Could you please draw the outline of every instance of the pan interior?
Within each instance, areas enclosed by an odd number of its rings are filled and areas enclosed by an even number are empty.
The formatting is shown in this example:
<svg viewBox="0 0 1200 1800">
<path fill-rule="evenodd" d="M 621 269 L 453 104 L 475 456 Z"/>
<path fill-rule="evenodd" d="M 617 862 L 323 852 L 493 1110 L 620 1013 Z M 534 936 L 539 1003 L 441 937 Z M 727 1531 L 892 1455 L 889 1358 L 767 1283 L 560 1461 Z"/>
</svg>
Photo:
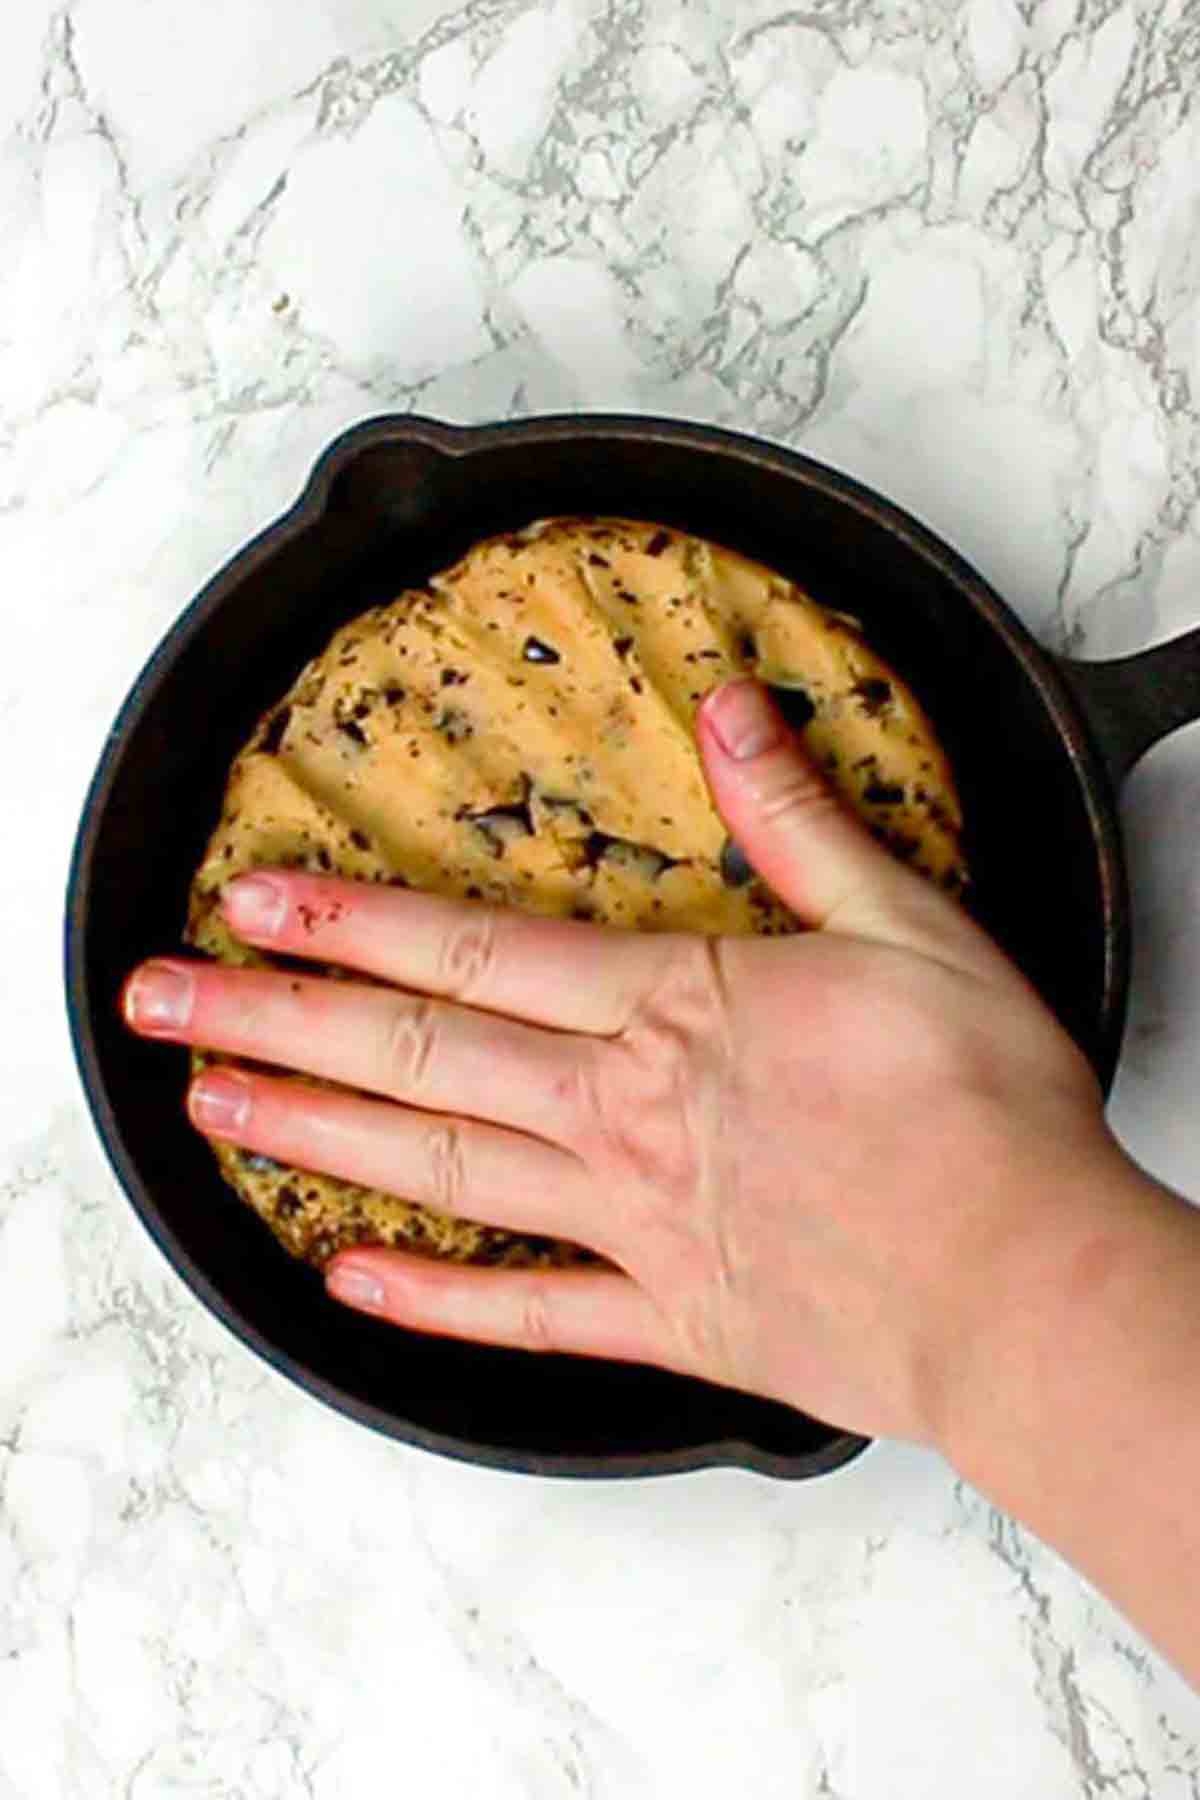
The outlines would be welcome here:
<svg viewBox="0 0 1200 1800">
<path fill-rule="evenodd" d="M 659 1371 L 576 1358 L 536 1357 L 396 1331 L 328 1302 L 316 1274 L 291 1260 L 220 1180 L 208 1151 L 181 1115 L 186 1054 L 133 1040 L 118 1023 L 114 998 L 133 961 L 178 949 L 190 878 L 216 818 L 228 765 L 258 718 L 343 621 L 452 561 L 479 538 L 552 514 L 606 512 L 657 520 L 729 544 L 801 582 L 821 601 L 858 614 L 875 646 L 920 695 L 950 756 L 962 792 L 976 913 L 1023 967 L 1087 1051 L 1100 1064 L 1105 953 L 1100 856 L 1081 781 L 1034 678 L 975 602 L 955 566 L 905 540 L 889 513 L 848 502 L 833 475 L 658 441 L 529 440 L 500 434 L 465 457 L 440 456 L 395 439 L 359 451 L 335 479 L 321 514 L 281 543 L 250 552 L 212 584 L 169 639 L 128 712 L 83 852 L 73 903 L 81 1044 L 100 1119 L 139 1209 L 175 1261 L 258 1349 L 339 1404 L 383 1427 L 524 1467 L 599 1466 L 613 1459 L 659 1457 L 733 1439 L 803 1469 L 839 1436 L 793 1409 Z"/>
</svg>

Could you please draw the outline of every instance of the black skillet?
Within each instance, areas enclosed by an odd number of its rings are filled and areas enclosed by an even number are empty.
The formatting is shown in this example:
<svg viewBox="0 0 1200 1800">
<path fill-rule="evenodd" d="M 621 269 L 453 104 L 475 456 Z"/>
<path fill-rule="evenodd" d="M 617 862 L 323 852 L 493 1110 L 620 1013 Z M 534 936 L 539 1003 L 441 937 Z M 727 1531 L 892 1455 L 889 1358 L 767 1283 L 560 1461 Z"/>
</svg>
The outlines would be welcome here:
<svg viewBox="0 0 1200 1800">
<path fill-rule="evenodd" d="M 975 914 L 1029 974 L 1110 1087 L 1120 1045 L 1130 964 L 1129 904 L 1116 800 L 1120 780 L 1149 744 L 1200 714 L 1200 628 L 1146 653 L 1096 664 L 1049 655 L 965 562 L 913 519 L 845 476 L 785 450 L 721 431 L 645 418 L 585 414 L 465 429 L 410 416 L 370 420 L 337 440 L 321 458 L 300 501 L 211 580 L 152 656 L 117 717 L 85 804 L 69 882 L 65 973 L 75 1046 L 91 1110 L 117 1176 L 149 1231 L 199 1298 L 274 1368 L 345 1413 L 411 1444 L 506 1470 L 582 1476 L 638 1476 L 726 1464 L 795 1479 L 829 1471 L 859 1452 L 864 1442 L 779 1404 L 643 1367 L 488 1348 L 392 1329 L 326 1300 L 318 1275 L 288 1258 L 220 1180 L 206 1146 L 183 1119 L 184 1052 L 133 1040 L 117 1020 L 116 995 L 134 961 L 178 949 L 189 880 L 218 812 L 226 767 L 257 719 L 342 621 L 454 560 L 475 540 L 549 514 L 603 512 L 661 521 L 721 541 L 795 578 L 824 602 L 859 615 L 874 646 L 918 691 L 948 751 L 963 795 Z"/>
</svg>

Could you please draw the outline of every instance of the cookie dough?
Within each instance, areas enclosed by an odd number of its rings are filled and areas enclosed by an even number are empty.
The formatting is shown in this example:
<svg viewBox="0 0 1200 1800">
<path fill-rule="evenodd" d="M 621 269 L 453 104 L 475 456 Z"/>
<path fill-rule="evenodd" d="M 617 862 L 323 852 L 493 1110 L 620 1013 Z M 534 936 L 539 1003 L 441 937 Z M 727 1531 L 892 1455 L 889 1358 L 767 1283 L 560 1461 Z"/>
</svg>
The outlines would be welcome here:
<svg viewBox="0 0 1200 1800">
<path fill-rule="evenodd" d="M 550 520 L 477 545 L 454 567 L 345 625 L 260 723 L 231 769 L 220 820 L 192 885 L 186 939 L 230 964 L 279 966 L 235 939 L 216 911 L 220 889 L 233 876 L 258 866 L 294 866 L 634 929 L 770 935 L 800 930 L 799 922 L 755 877 L 710 802 L 692 732 L 695 708 L 711 687 L 746 672 L 781 689 L 809 750 L 879 839 L 929 879 L 956 895 L 966 886 L 960 807 L 950 767 L 915 696 L 867 646 L 857 619 L 823 608 L 791 582 L 727 549 L 651 523 L 582 517 Z M 579 1247 L 494 1229 L 218 1143 L 213 1146 L 224 1178 L 260 1214 L 287 1250 L 321 1267 L 338 1248 L 375 1241 L 463 1261 L 509 1265 L 562 1264 L 589 1258 Z"/>
</svg>

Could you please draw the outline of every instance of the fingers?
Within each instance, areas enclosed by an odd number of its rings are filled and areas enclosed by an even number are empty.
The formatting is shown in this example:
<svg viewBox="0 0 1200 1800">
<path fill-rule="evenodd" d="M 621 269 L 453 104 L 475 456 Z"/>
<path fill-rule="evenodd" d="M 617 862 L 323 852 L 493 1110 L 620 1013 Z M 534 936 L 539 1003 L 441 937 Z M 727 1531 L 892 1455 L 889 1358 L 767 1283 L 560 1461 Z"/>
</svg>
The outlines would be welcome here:
<svg viewBox="0 0 1200 1800">
<path fill-rule="evenodd" d="M 241 877 L 229 884 L 222 898 L 222 913 L 241 938 L 260 947 L 368 972 L 400 985 L 539 1024 L 600 1035 L 619 1032 L 662 961 L 661 939 L 560 919 L 537 918 L 473 902 L 295 872 L 274 870 Z"/>
<path fill-rule="evenodd" d="M 571 1154 L 529 1137 L 467 1120 L 431 1115 L 333 1090 L 218 1066 L 204 1070 L 189 1088 L 188 1111 L 193 1124 L 206 1135 L 234 1143 L 290 1166 L 319 1172 L 425 1204 L 442 1212 L 507 1229 L 583 1241 L 588 1214 L 582 1165 Z"/>
<path fill-rule="evenodd" d="M 332 1261 L 326 1274 L 329 1293 L 346 1304 L 411 1329 L 520 1349 L 562 1352 L 652 1364 L 686 1373 L 697 1373 L 684 1360 L 681 1348 L 646 1293 L 629 1277 L 609 1270 L 523 1270 L 489 1269 L 443 1263 L 390 1250 L 362 1248 L 344 1253 Z"/>
<path fill-rule="evenodd" d="M 753 681 L 737 680 L 713 691 L 699 710 L 697 729 L 705 771 L 717 808 L 751 864 L 804 922 L 930 952 L 944 952 L 947 941 L 991 961 L 998 953 L 960 907 L 890 855 L 870 834 L 810 760 L 763 689 Z"/>
<path fill-rule="evenodd" d="M 142 1034 L 217 1050 L 300 1071 L 436 1112 L 463 1113 L 544 1136 L 569 1135 L 580 1066 L 593 1047 L 589 1040 L 556 1035 L 510 1020 L 374 986 L 168 959 L 145 964 L 132 975 L 122 999 L 126 1021 Z"/>
</svg>

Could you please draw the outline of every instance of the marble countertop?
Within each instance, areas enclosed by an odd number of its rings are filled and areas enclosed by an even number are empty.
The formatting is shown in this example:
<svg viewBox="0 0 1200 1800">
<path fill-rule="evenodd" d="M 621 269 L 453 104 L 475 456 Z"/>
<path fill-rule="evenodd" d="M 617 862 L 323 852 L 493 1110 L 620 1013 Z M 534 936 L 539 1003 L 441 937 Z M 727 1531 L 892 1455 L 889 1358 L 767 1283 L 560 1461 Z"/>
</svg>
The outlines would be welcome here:
<svg viewBox="0 0 1200 1800">
<path fill-rule="evenodd" d="M 1200 1792 L 1200 1701 L 1063 1562 L 920 1452 L 884 1445 L 829 1480 L 793 1487 L 730 1471 L 613 1486 L 546 1482 L 463 1467 L 372 1437 L 265 1370 L 198 1305 L 145 1237 L 113 1182 L 84 1113 L 61 1013 L 58 936 L 67 858 L 83 792 L 113 713 L 142 661 L 205 576 L 294 497 L 324 442 L 367 413 L 414 408 L 460 421 L 586 406 L 664 412 L 763 433 L 842 465 L 913 509 L 973 559 L 1047 645 L 1101 657 L 1140 647 L 1200 620 L 1200 20 L 1194 0 L 813 0 L 349 0 L 18 0 L 0 26 L 0 551 L 5 655 L 0 668 L 0 931 L 7 949 L 0 1051 L 0 1800 L 283 1800 L 419 1792 L 429 1800 L 604 1800 L 744 1794 L 758 1800 L 1195 1800 Z M 1150 753 L 1125 790 L 1138 942 L 1132 1014 L 1110 1116 L 1133 1154 L 1200 1198 L 1195 1092 L 1200 1073 L 1200 732 L 1190 729 Z"/>
</svg>

